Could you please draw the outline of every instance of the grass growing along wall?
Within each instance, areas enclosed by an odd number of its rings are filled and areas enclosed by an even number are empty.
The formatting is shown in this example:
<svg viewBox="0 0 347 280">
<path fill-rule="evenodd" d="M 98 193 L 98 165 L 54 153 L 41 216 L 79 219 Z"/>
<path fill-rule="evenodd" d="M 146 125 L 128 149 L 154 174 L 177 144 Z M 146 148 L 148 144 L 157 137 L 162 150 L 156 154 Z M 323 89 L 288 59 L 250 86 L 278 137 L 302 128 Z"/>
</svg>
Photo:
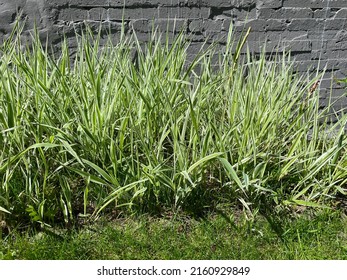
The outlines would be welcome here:
<svg viewBox="0 0 347 280">
<path fill-rule="evenodd" d="M 256 60 L 249 52 L 245 60 L 238 59 L 246 40 L 233 43 L 233 34 L 230 30 L 227 46 L 216 67 L 211 61 L 217 50 L 213 46 L 201 52 L 190 62 L 187 57 L 189 42 L 184 34 L 179 34 L 172 43 L 159 38 L 164 34 L 154 33 L 150 42 L 143 49 L 135 34 L 129 38 L 123 37 L 116 46 L 109 40 L 101 49 L 97 38 L 88 32 L 76 36 L 79 43 L 75 56 L 71 56 L 67 43 L 63 44 L 60 57 L 52 57 L 35 34 L 30 48 L 23 46 L 16 31 L 1 47 L 0 116 L 0 212 L 5 216 L 4 220 L 20 223 L 35 222 L 50 224 L 63 221 L 69 223 L 78 217 L 95 218 L 103 213 L 120 209 L 128 213 L 159 212 L 165 209 L 193 211 L 199 213 L 218 204 L 239 205 L 251 212 L 270 207 L 270 211 L 291 204 L 319 207 L 326 205 L 338 192 L 344 195 L 347 176 L 346 139 L 344 132 L 346 118 L 342 115 L 335 124 L 328 126 L 328 113 L 332 108 L 319 109 L 318 91 L 308 92 L 319 77 L 310 80 L 294 73 L 288 54 L 275 55 L 269 63 L 264 54 Z M 336 137 L 326 137 L 321 131 L 334 132 Z M 133 51 L 137 51 L 137 59 L 133 62 Z"/>
</svg>

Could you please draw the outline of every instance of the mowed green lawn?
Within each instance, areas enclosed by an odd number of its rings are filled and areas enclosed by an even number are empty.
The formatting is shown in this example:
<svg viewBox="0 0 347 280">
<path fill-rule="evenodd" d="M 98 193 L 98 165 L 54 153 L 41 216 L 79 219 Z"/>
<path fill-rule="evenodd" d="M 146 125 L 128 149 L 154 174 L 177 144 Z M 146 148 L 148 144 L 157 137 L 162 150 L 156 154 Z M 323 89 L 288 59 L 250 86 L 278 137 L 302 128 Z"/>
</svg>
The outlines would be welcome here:
<svg viewBox="0 0 347 280">
<path fill-rule="evenodd" d="M 323 211 L 314 214 L 308 211 L 296 217 L 276 218 L 269 223 L 264 217 L 259 216 L 254 220 L 249 220 L 241 213 L 233 215 L 211 215 L 201 219 L 193 219 L 186 216 L 179 216 L 174 220 L 168 217 L 157 218 L 145 216 L 135 218 L 119 219 L 112 221 L 100 221 L 92 225 L 86 225 L 78 230 L 74 229 L 69 231 L 57 230 L 53 233 L 48 231 L 39 232 L 31 231 L 24 234 L 12 233 L 0 242 L 0 259 L 32 259 L 37 260 L 52 259 L 69 260 L 73 259 L 88 260 L 107 259 L 170 260 L 174 259 L 209 260 L 235 259 L 278 260 L 282 259 L 297 260 L 319 259 L 324 260 L 347 260 L 347 217 L 339 212 Z"/>
</svg>

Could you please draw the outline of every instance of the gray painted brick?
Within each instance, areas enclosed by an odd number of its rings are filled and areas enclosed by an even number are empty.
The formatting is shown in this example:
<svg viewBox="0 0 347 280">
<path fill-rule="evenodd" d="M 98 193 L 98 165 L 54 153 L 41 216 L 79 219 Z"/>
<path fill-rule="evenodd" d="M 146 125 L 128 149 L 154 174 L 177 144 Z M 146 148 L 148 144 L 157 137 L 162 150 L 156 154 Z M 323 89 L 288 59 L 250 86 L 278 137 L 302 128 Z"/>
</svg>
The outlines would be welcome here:
<svg viewBox="0 0 347 280">
<path fill-rule="evenodd" d="M 284 8 L 280 9 L 264 8 L 260 8 L 258 12 L 258 18 L 261 19 L 285 19 L 306 18 L 311 18 L 313 17 L 313 13 L 312 9 L 308 8 Z"/>
<path fill-rule="evenodd" d="M 262 32 L 271 31 L 276 31 L 285 30 L 286 28 L 286 24 L 285 20 L 281 19 L 272 19 L 266 20 L 261 19 L 257 20 L 251 20 L 244 22 L 237 22 L 235 25 L 235 30 L 238 31 L 242 30 L 246 30 L 250 27 L 252 32 L 253 31 L 264 31 Z"/>
<path fill-rule="evenodd" d="M 131 22 L 131 27 L 132 25 L 133 29 L 139 32 L 141 32 L 146 33 L 150 31 L 148 25 L 149 27 L 149 20 L 145 19 L 140 19 L 142 20 L 135 20 Z"/>
<path fill-rule="evenodd" d="M 335 17 L 335 19 L 341 18 L 346 20 L 347 18 L 347 8 L 343 8 L 341 9 L 340 9 L 336 12 Z"/>
<path fill-rule="evenodd" d="M 60 10 L 58 17 L 58 20 L 65 21 L 82 21 L 88 19 L 88 11 L 83 9 L 71 8 L 66 8 L 68 9 L 64 9 Z"/>
<path fill-rule="evenodd" d="M 333 8 L 343 8 L 347 7 L 347 1 L 342 0 L 283 0 L 283 6 L 286 7 L 300 7 L 319 8 L 324 8 L 328 7 Z"/>
<path fill-rule="evenodd" d="M 263 32 L 251 32 L 248 37 L 249 40 L 258 41 L 274 41 L 276 42 L 284 40 L 286 41 L 297 40 L 309 40 L 308 33 L 307 31 L 290 31 L 286 30 L 284 31 L 269 31 L 265 33 Z"/>
<path fill-rule="evenodd" d="M 328 40 L 317 39 L 315 40 L 311 40 L 312 44 L 312 50 L 314 50 L 321 51 L 321 52 L 326 50 L 327 48 L 327 46 Z"/>
<path fill-rule="evenodd" d="M 247 10 L 249 9 L 234 9 L 229 11 L 231 12 L 231 13 L 234 19 L 239 21 L 255 19 L 257 18 L 257 10 L 255 9 Z"/>
<path fill-rule="evenodd" d="M 154 20 L 137 20 L 133 21 L 131 25 L 134 29 L 136 31 L 144 33 L 150 33 L 154 26 L 154 28 L 158 27 L 161 31 L 165 31 L 167 30 L 172 32 L 173 31 L 178 32 L 183 29 L 187 29 L 187 21 L 183 19 L 175 19 L 177 20 L 172 19 L 166 20 L 168 19 L 158 19 Z"/>
<path fill-rule="evenodd" d="M 323 33 L 323 30 L 311 30 L 308 32 L 309 38 L 309 39 L 314 40 L 323 40 L 321 39 L 327 40 L 336 39 L 336 38 L 338 35 L 339 31 L 337 30 L 325 30 Z"/>
<path fill-rule="evenodd" d="M 339 19 L 327 19 L 324 28 L 326 30 L 339 30 L 344 29 L 347 24 L 346 19 L 342 18 L 337 18 Z"/>
<path fill-rule="evenodd" d="M 45 3 L 46 7 L 55 7 L 68 6 L 70 2 L 70 0 L 46 0 Z M 10 2 L 9 0 L 8 2 Z"/>
<path fill-rule="evenodd" d="M 163 6 L 176 7 L 184 5 L 188 2 L 188 3 L 191 1 L 181 0 L 142 0 L 142 5 L 147 6 L 155 6 L 153 7 Z"/>
<path fill-rule="evenodd" d="M 157 8 L 140 8 L 124 9 L 126 10 L 119 8 L 111 8 L 109 9 L 108 10 L 108 14 L 109 20 L 116 20 L 120 21 L 124 17 L 125 20 L 150 19 L 157 18 L 159 14 L 159 9 Z"/>
<path fill-rule="evenodd" d="M 257 53 L 261 53 L 265 47 L 266 52 L 271 52 L 273 53 L 278 52 L 280 53 L 284 51 L 289 51 L 289 50 L 293 52 L 298 51 L 303 52 L 307 52 L 311 51 L 311 42 L 307 40 L 284 41 L 278 42 L 278 40 L 274 40 L 276 41 L 266 41 L 268 42 L 260 41 L 248 41 L 247 44 L 251 50 Z"/>
<path fill-rule="evenodd" d="M 312 50 L 312 48 L 311 41 L 307 40 L 283 40 L 279 46 L 279 50 L 282 51 L 301 52 L 307 52 Z"/>
<path fill-rule="evenodd" d="M 93 8 L 88 11 L 89 15 L 89 19 L 92 20 L 96 20 L 94 21 L 100 20 L 104 20 L 108 19 L 108 10 L 102 7 L 98 8 Z"/>
<path fill-rule="evenodd" d="M 258 7 L 265 8 L 278 8 L 282 7 L 282 0 L 261 0 L 257 1 L 257 3 Z"/>
<path fill-rule="evenodd" d="M 205 19 L 209 18 L 210 12 L 210 8 L 204 7 L 199 7 L 201 8 L 195 7 L 159 7 L 160 14 L 160 18 L 175 18 L 196 19 Z"/>
<path fill-rule="evenodd" d="M 82 7 L 103 7 L 108 6 L 109 2 L 112 2 L 112 0 L 70 0 L 65 2 L 68 2 L 69 6 Z M 65 1 L 58 1 L 60 2 L 64 2 Z M 55 2 L 54 0 L 51 2 Z"/>
<path fill-rule="evenodd" d="M 108 4 L 106 4 L 110 7 L 115 7 L 119 8 L 128 7 L 141 7 L 142 3 L 142 0 L 108 0 Z M 85 1 L 83 0 L 78 0 L 83 2 Z M 97 1 L 99 0 L 95 0 Z"/>
<path fill-rule="evenodd" d="M 182 30 L 186 30 L 187 28 L 187 20 L 183 19 L 157 19 L 153 21 L 150 21 L 150 25 L 151 27 L 153 23 L 154 25 L 154 26 L 159 28 L 159 30 L 165 31 L 167 31 L 165 30 L 178 32 Z"/>
<path fill-rule="evenodd" d="M 327 42 L 327 49 L 332 50 L 347 50 L 347 41 L 343 40 L 345 41 L 334 40 L 330 40 L 328 41 Z"/>
<path fill-rule="evenodd" d="M 195 2 L 204 6 L 215 7 L 220 7 L 222 8 L 229 7 L 248 8 L 256 5 L 257 1 L 258 0 L 212 0 L 214 1 L 208 0 L 196 0 Z"/>
<path fill-rule="evenodd" d="M 303 30 L 308 31 L 306 30 L 315 31 L 323 31 L 324 25 L 324 19 L 293 19 L 288 25 L 288 30 L 292 31 L 292 30 L 296 31 L 297 30 Z"/>
<path fill-rule="evenodd" d="M 316 18 L 331 18 L 335 17 L 336 13 L 336 11 L 331 10 L 333 9 L 327 8 L 323 8 L 319 9 L 314 9 L 313 13 L 313 17 Z M 290 7 L 289 9 L 291 9 Z"/>
<path fill-rule="evenodd" d="M 190 22 L 189 26 L 189 30 L 194 33 L 202 33 L 206 31 L 216 32 L 220 32 L 222 31 L 223 21 L 221 20 L 206 20 L 201 19 L 197 20 L 194 20 Z"/>
</svg>

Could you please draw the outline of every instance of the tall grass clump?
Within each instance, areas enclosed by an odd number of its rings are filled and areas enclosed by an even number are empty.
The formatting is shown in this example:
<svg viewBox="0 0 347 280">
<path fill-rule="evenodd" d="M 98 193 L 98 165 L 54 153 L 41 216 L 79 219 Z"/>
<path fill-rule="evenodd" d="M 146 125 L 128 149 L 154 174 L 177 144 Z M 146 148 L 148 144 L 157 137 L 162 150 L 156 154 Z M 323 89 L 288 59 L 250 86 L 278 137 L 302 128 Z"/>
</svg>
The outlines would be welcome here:
<svg viewBox="0 0 347 280">
<path fill-rule="evenodd" d="M 347 176 L 346 138 L 344 132 L 346 119 L 342 114 L 333 125 L 328 125 L 332 104 L 322 110 L 319 105 L 319 92 L 309 90 L 320 77 L 307 78 L 295 74 L 289 54 L 274 55 L 269 62 L 263 54 L 256 59 L 248 51 L 246 56 L 241 56 L 241 49 L 245 49 L 247 33 L 239 42 L 234 41 L 231 30 L 223 53 L 217 52 L 217 47 L 213 45 L 188 58 L 189 39 L 181 32 L 172 41 L 155 31 L 147 44 L 141 44 L 134 33 L 131 37 L 121 36 L 120 43 L 114 44 L 109 40 L 100 48 L 100 36 L 94 36 L 87 27 L 85 32 L 76 35 L 78 48 L 75 54 L 71 54 L 67 43 L 63 43 L 59 54 L 50 55 L 50 48 L 40 43 L 37 33 L 33 35 L 32 43 L 23 46 L 20 39 L 20 31 L 16 30 L 0 48 L 0 211 L 8 221 L 37 222 L 44 225 L 63 221 L 70 224 L 78 216 L 95 218 L 105 212 L 121 210 L 125 213 L 160 212 L 167 209 L 201 212 L 206 208 L 220 204 L 239 205 L 248 210 L 292 204 L 311 206 L 323 206 L 338 193 L 345 194 Z"/>
</svg>

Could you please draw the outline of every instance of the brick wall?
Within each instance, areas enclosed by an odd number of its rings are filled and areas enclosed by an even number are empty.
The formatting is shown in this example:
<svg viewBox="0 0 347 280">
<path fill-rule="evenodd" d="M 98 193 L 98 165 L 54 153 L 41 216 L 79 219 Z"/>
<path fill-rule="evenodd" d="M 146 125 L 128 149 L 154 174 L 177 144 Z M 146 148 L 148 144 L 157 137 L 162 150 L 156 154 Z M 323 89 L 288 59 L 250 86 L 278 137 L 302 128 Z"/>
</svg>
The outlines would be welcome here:
<svg viewBox="0 0 347 280">
<path fill-rule="evenodd" d="M 296 61 L 297 70 L 303 72 L 311 69 L 327 67 L 327 73 L 321 87 L 329 87 L 332 73 L 338 78 L 347 76 L 347 0 L 151 0 L 126 0 L 124 5 L 124 0 L 0 0 L 0 38 L 4 38 L 11 30 L 18 10 L 23 10 L 23 16 L 28 18 L 25 30 L 31 30 L 36 19 L 42 38 L 48 37 L 53 44 L 59 44 L 63 34 L 70 40 L 71 47 L 74 48 L 74 29 L 86 21 L 97 27 L 101 22 L 104 27 L 111 30 L 115 39 L 119 33 L 124 15 L 127 32 L 131 32 L 132 28 L 136 30 L 139 39 L 145 41 L 153 26 L 159 26 L 164 30 L 168 24 L 172 34 L 182 29 L 191 35 L 193 42 L 191 49 L 193 53 L 207 38 L 209 41 L 220 40 L 222 46 L 226 38 L 230 24 L 234 23 L 235 37 L 245 28 L 252 27 L 248 42 L 250 49 L 256 53 L 265 47 L 267 52 L 286 49 L 291 51 Z M 341 95 L 343 91 L 337 84 L 333 84 L 335 96 Z M 340 105 L 347 107 L 347 102 Z"/>
</svg>

